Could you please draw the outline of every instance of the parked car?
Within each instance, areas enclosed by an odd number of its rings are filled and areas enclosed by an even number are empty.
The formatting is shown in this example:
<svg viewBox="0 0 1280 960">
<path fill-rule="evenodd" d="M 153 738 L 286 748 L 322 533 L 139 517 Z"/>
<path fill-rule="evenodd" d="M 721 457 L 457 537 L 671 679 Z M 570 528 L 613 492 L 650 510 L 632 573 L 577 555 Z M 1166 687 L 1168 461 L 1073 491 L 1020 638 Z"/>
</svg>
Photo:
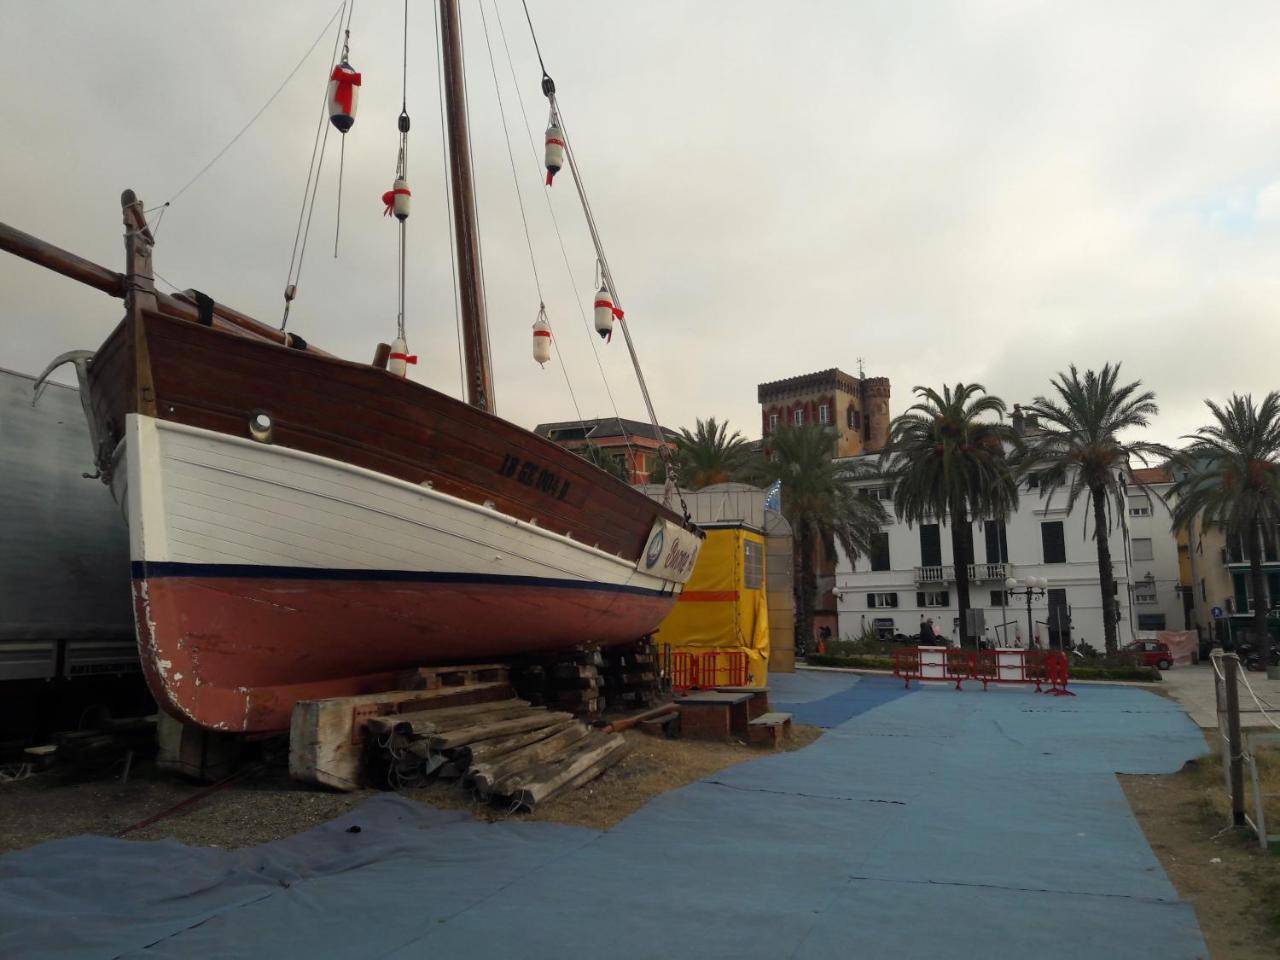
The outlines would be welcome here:
<svg viewBox="0 0 1280 960">
<path fill-rule="evenodd" d="M 1125 646 L 1124 651 L 1138 656 L 1140 662 L 1144 665 L 1157 667 L 1161 670 L 1169 670 L 1173 665 L 1173 656 L 1168 645 L 1164 643 L 1152 641 L 1135 641 Z"/>
</svg>

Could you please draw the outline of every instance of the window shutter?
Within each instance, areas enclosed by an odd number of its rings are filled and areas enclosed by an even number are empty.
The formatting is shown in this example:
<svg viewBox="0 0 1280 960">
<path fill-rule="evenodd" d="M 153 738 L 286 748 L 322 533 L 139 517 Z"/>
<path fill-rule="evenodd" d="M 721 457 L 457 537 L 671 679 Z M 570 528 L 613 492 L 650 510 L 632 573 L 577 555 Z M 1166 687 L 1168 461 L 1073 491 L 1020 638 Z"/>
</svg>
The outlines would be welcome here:
<svg viewBox="0 0 1280 960">
<path fill-rule="evenodd" d="M 896 608 L 898 605 L 898 593 L 891 593 L 887 595 L 889 601 L 888 606 Z"/>
<path fill-rule="evenodd" d="M 876 596 L 873 592 L 868 595 L 868 608 L 876 608 Z"/>
<path fill-rule="evenodd" d="M 917 592 L 917 607 L 925 607 L 925 596 L 924 592 Z"/>
<path fill-rule="evenodd" d="M 949 591 L 941 591 L 941 605 L 947 608 L 950 604 L 949 595 Z"/>
<path fill-rule="evenodd" d="M 1041 522 L 1042 544 L 1044 563 L 1066 563 L 1065 541 L 1062 521 Z"/>
</svg>

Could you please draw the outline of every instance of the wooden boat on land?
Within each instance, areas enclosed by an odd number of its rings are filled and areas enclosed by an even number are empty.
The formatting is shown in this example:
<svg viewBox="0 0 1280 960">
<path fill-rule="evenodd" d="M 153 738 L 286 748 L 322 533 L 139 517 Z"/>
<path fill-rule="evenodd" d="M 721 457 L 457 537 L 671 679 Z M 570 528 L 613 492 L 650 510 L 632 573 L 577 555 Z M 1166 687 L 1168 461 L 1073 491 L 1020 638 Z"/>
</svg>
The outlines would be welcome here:
<svg viewBox="0 0 1280 960">
<path fill-rule="evenodd" d="M 129 521 L 134 612 L 140 656 L 151 690 L 162 707 L 185 722 L 216 730 L 255 732 L 285 730 L 296 700 L 388 690 L 396 670 L 428 663 L 478 660 L 575 646 L 629 642 L 652 632 L 671 609 L 695 562 L 703 536 L 691 522 L 576 455 L 491 413 L 483 294 L 471 256 L 461 256 L 464 315 L 471 403 L 463 402 L 372 365 L 341 360 L 194 291 L 173 297 L 155 290 L 151 260 L 154 241 L 137 197 L 123 194 L 127 270 L 115 273 L 1 224 L 0 247 L 126 300 L 126 316 L 95 353 L 66 354 L 49 366 L 73 360 L 86 395 L 96 463 Z M 459 248 L 475 243 L 466 148 L 452 150 Z M 451 126 L 466 123 L 459 76 L 448 84 Z"/>
</svg>

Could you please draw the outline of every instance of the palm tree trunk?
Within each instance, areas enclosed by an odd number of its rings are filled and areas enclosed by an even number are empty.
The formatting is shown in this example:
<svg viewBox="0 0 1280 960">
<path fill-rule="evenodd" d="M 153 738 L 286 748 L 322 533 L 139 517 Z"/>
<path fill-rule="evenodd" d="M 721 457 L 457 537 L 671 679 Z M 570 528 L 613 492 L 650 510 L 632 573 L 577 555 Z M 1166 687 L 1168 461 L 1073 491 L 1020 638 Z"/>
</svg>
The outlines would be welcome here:
<svg viewBox="0 0 1280 960">
<path fill-rule="evenodd" d="M 1118 653 L 1118 629 L 1115 579 L 1113 572 L 1107 529 L 1105 490 L 1099 487 L 1091 489 L 1091 498 L 1093 506 L 1100 589 L 1102 594 L 1102 612 L 1106 655 L 1110 657 Z"/>
<path fill-rule="evenodd" d="M 1262 562 L 1263 550 L 1260 527 L 1255 523 L 1251 529 L 1248 541 L 1248 556 L 1250 567 L 1250 592 L 1253 603 L 1254 646 L 1259 655 L 1264 666 L 1270 663 L 1270 648 L 1267 631 L 1267 620 L 1268 606 Z"/>
<path fill-rule="evenodd" d="M 796 546 L 798 558 L 795 588 L 797 633 L 796 642 L 807 653 L 813 645 L 814 599 L 816 591 L 816 575 L 814 567 L 814 546 L 811 525 L 802 521 L 797 532 Z"/>
<path fill-rule="evenodd" d="M 959 642 L 961 647 L 966 646 L 968 639 L 967 620 L 970 601 L 968 560 L 972 553 L 972 529 L 967 517 L 967 512 L 963 505 L 957 506 L 953 505 L 951 512 L 951 535 L 959 620 Z"/>
</svg>

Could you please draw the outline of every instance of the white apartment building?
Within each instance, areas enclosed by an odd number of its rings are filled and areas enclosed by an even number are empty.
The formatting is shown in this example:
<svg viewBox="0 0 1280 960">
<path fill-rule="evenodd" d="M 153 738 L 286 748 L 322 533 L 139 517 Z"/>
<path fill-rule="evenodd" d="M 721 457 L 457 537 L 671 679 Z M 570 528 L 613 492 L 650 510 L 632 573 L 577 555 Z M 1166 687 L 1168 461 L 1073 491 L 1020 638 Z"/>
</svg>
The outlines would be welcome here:
<svg viewBox="0 0 1280 960">
<path fill-rule="evenodd" d="M 1177 538 L 1171 531 L 1171 502 L 1168 495 L 1174 481 L 1171 471 L 1164 466 L 1133 470 L 1134 482 L 1127 487 L 1127 540 L 1124 545 L 1131 571 L 1131 589 L 1130 626 L 1144 637 L 1160 630 L 1182 630 L 1188 628 L 1187 607 L 1193 599 L 1189 592 L 1184 598 Z"/>
<path fill-rule="evenodd" d="M 1083 496 L 1069 512 L 1064 489 L 1045 502 L 1036 475 L 1023 480 L 1018 510 L 1005 522 L 973 520 L 973 557 L 964 558 L 970 569 L 970 607 L 983 615 L 982 637 L 991 645 L 1027 647 L 1029 635 L 1046 648 L 1085 642 L 1103 650 L 1104 633 L 1092 513 Z M 932 617 L 936 630 L 955 644 L 960 637 L 955 579 L 957 558 L 953 556 L 949 527 L 942 523 L 909 525 L 890 518 L 874 555 L 852 562 L 840 551 L 835 575 L 840 637 L 855 638 L 871 628 L 883 637 L 918 635 L 925 617 Z M 1134 567 L 1121 518 L 1115 518 L 1109 537 L 1117 586 L 1120 646 L 1135 640 L 1139 613 L 1166 611 L 1161 599 L 1172 596 L 1172 584 L 1167 582 L 1167 564 L 1154 562 L 1155 555 L 1167 560 L 1163 538 L 1168 540 L 1176 583 L 1177 549 L 1166 516 L 1157 517 L 1154 509 L 1150 513 L 1151 535 L 1146 538 L 1153 559 Z M 1008 578 L 1046 578 L 1047 590 L 1031 599 L 1029 618 L 1026 596 L 1006 594 L 1005 583 Z M 870 479 L 859 484 L 869 496 L 881 498 L 892 516 L 889 487 Z M 1139 605 L 1131 588 L 1135 568 L 1142 581 Z M 1182 628 L 1170 605 L 1165 617 L 1170 629 Z M 1152 589 L 1157 599 L 1155 606 L 1147 603 Z M 1137 549 L 1145 557 L 1147 543 Z M 1145 582 L 1150 571 L 1154 584 Z"/>
</svg>

